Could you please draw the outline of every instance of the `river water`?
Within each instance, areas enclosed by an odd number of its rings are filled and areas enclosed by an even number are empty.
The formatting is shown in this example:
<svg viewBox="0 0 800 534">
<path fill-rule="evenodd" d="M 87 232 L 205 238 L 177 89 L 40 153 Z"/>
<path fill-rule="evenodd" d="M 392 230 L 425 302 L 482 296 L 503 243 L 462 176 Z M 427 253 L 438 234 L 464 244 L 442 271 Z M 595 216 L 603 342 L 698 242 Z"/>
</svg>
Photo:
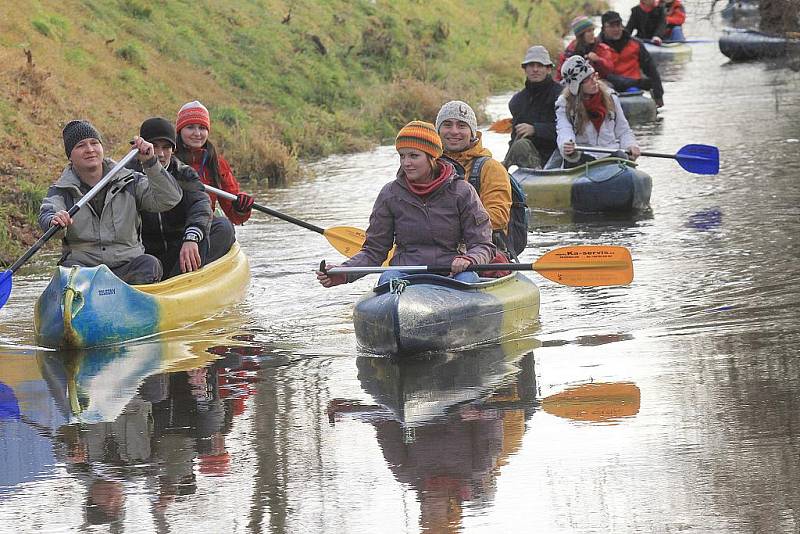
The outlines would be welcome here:
<svg viewBox="0 0 800 534">
<path fill-rule="evenodd" d="M 325 290 L 316 284 L 311 271 L 320 259 L 341 260 L 321 236 L 257 213 L 237 234 L 251 262 L 253 280 L 246 301 L 234 311 L 164 339 L 82 354 L 78 359 L 36 349 L 32 333 L 32 304 L 47 282 L 48 272 L 16 278 L 12 297 L 0 313 L 0 532 L 110 530 L 114 532 L 744 532 L 797 532 L 800 527 L 800 396 L 798 260 L 800 98 L 798 73 L 758 63 L 730 65 L 714 44 L 697 44 L 692 61 L 666 69 L 666 107 L 657 123 L 636 128 L 643 148 L 667 153 L 691 142 L 717 145 L 723 156 L 719 176 L 696 176 L 683 171 L 673 160 L 640 159 L 641 168 L 653 176 L 652 215 L 632 220 L 537 219 L 523 258 L 532 261 L 552 247 L 577 244 L 614 244 L 631 248 L 636 280 L 626 287 L 576 289 L 557 285 L 530 272 L 542 289 L 541 323 L 536 330 L 501 345 L 400 364 L 358 353 L 351 321 L 352 304 L 375 279 Z M 323 226 L 366 226 L 373 198 L 399 164 L 391 146 L 366 153 L 333 157 L 314 165 L 315 175 L 284 189 L 255 192 L 264 204 Z M 690 36 L 717 36 L 719 22 L 715 19 L 687 25 Z M 507 139 L 487 132 L 485 142 L 501 160 Z M 506 115 L 507 94 L 487 104 L 492 119 Z M 558 402 L 567 391 L 580 400 Z"/>
</svg>

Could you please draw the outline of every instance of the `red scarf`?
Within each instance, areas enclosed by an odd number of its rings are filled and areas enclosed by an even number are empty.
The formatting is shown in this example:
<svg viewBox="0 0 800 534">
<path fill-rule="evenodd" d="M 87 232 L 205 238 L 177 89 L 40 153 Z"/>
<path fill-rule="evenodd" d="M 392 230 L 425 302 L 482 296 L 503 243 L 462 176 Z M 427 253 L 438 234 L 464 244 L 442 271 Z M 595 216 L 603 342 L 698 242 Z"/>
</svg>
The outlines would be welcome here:
<svg viewBox="0 0 800 534">
<path fill-rule="evenodd" d="M 594 95 L 587 99 L 583 99 L 583 104 L 591 121 L 595 127 L 596 130 L 599 131 L 607 113 L 607 110 L 603 101 L 602 91 L 598 90 Z"/>
<path fill-rule="evenodd" d="M 430 182 L 424 184 L 414 183 L 410 182 L 404 174 L 405 181 L 410 191 L 421 197 L 426 196 L 437 189 L 446 181 L 451 177 L 451 166 L 447 165 L 440 165 L 441 169 L 439 176 Z"/>
</svg>

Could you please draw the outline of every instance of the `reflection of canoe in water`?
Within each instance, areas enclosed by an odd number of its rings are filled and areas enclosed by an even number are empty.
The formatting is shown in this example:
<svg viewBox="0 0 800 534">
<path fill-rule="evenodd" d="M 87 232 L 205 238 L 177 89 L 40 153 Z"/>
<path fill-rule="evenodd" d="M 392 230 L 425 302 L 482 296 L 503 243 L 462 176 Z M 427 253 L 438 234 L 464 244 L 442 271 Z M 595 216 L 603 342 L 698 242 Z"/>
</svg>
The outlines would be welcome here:
<svg viewBox="0 0 800 534">
<path fill-rule="evenodd" d="M 655 62 L 680 61 L 685 61 L 690 59 L 692 55 L 692 50 L 689 44 L 677 42 L 671 43 L 664 43 L 660 46 L 649 43 L 645 43 L 645 47 Z"/>
<path fill-rule="evenodd" d="M 445 277 L 433 275 L 411 275 L 404 278 L 399 285 L 383 284 L 371 290 L 356 303 L 354 311 L 354 325 L 358 343 L 365 350 L 379 354 L 410 354 L 450 350 L 503 339 L 537 322 L 539 313 L 539 289 L 529 278 L 517 272 L 506 277 L 468 284 Z"/>
<path fill-rule="evenodd" d="M 248 261 L 236 242 L 227 255 L 195 272 L 184 274 L 156 284 L 131 286 L 121 281 L 105 266 L 90 268 L 70 268 L 60 267 L 48 286 L 37 301 L 34 317 L 37 342 L 44 346 L 63 349 L 76 349 L 113 344 L 170 330 L 210 317 L 220 310 L 239 301 L 245 293 L 250 278 Z"/>
<path fill-rule="evenodd" d="M 478 348 L 458 352 L 433 354 L 428 357 L 402 360 L 362 356 L 357 359 L 358 377 L 363 389 L 392 413 L 392 417 L 406 426 L 415 426 L 427 423 L 446 414 L 451 407 L 491 396 L 495 391 L 516 381 L 521 372 L 529 383 L 517 388 L 515 397 L 526 396 L 525 391 L 535 396 L 535 377 L 531 368 L 529 374 L 522 364 L 523 357 L 532 369 L 532 351 L 539 343 L 532 337 L 521 337 L 503 343 L 486 345 Z M 500 405 L 507 399 L 498 399 Z M 528 399 L 532 406 L 534 399 Z"/>
<path fill-rule="evenodd" d="M 776 58 L 800 55 L 800 39 L 793 39 L 767 34 L 753 30 L 729 29 L 719 38 L 719 47 L 721 52 L 733 61 L 741 61 L 770 58 Z"/>
<path fill-rule="evenodd" d="M 521 168 L 512 173 L 526 192 L 529 206 L 533 209 L 546 209 L 569 210 L 587 213 L 610 212 L 628 212 L 643 211 L 649 209 L 652 181 L 650 176 L 637 168 L 635 163 L 617 158 L 602 158 L 584 165 L 570 169 L 552 169 L 544 170 Z"/>
<path fill-rule="evenodd" d="M 640 90 L 636 90 L 619 93 L 620 103 L 626 118 L 631 124 L 635 124 L 653 121 L 657 118 L 657 107 L 655 101 Z"/>
<path fill-rule="evenodd" d="M 542 402 L 542 406 L 545 412 L 561 417 L 579 421 L 594 422 L 614 422 L 626 417 L 631 417 L 639 413 L 641 396 L 639 388 L 635 384 L 628 382 L 617 383 L 591 383 L 569 388 L 562 392 L 546 397 Z"/>
<path fill-rule="evenodd" d="M 127 404 L 137 393 L 147 378 L 157 374 L 201 368 L 218 357 L 209 349 L 229 342 L 226 337 L 211 334 L 198 324 L 171 334 L 131 343 L 74 351 L 62 352 L 40 351 L 37 355 L 38 368 L 46 380 L 52 396 L 70 422 L 93 423 L 114 421 L 122 412 Z"/>
</svg>

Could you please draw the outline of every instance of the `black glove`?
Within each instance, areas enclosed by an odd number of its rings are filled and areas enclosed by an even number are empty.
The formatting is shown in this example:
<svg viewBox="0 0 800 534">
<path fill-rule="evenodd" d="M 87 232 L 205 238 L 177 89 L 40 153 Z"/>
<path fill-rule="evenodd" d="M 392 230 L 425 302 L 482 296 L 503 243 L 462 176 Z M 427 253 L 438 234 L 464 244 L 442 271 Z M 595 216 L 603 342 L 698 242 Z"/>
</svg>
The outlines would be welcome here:
<svg viewBox="0 0 800 534">
<path fill-rule="evenodd" d="M 241 213 L 245 213 L 250 211 L 254 203 L 254 199 L 249 195 L 245 193 L 238 193 L 236 200 L 232 204 L 235 210 Z"/>
</svg>

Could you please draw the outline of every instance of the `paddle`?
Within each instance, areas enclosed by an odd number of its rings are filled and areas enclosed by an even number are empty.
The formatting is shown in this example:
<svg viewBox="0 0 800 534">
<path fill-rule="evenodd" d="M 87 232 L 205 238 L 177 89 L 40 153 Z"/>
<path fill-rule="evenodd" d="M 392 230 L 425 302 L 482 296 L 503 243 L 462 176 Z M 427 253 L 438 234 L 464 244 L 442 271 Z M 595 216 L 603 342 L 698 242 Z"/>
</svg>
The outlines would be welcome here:
<svg viewBox="0 0 800 534">
<path fill-rule="evenodd" d="M 277 211 L 268 207 L 254 203 L 252 208 L 256 210 L 323 235 L 335 249 L 344 255 L 350 257 L 362 249 L 366 235 L 363 230 L 353 227 L 342 226 L 325 229 L 296 218 Z M 204 185 L 206 191 L 213 193 L 220 197 L 230 200 L 236 200 L 237 196 L 233 194 L 208 185 Z"/>
<path fill-rule="evenodd" d="M 629 284 L 633 279 L 633 267 L 630 253 L 627 248 L 619 246 L 573 246 L 559 248 L 546 253 L 533 264 L 512 263 L 482 264 L 471 265 L 466 270 L 473 271 L 512 271 L 533 270 L 550 280 L 563 285 L 590 287 Z M 400 270 L 406 274 L 423 273 L 450 273 L 451 266 L 401 266 L 379 267 L 338 267 L 326 269 L 324 259 L 320 265 L 320 270 L 329 274 L 360 274 L 381 273 L 387 270 Z"/>
<path fill-rule="evenodd" d="M 719 41 L 707 39 L 687 39 L 685 40 L 662 40 L 661 43 L 662 44 L 682 43 L 689 44 L 712 43 L 716 43 Z M 640 39 L 644 42 L 651 44 L 657 44 L 651 39 Z"/>
<path fill-rule="evenodd" d="M 57 232 L 63 228 L 59 225 L 52 225 L 36 242 L 30 249 L 26 252 L 11 266 L 9 270 L 3 272 L 0 276 L 0 309 L 6 303 L 10 295 L 12 288 L 12 275 L 25 263 Z M 102 188 L 106 186 L 123 167 L 132 159 L 137 155 L 139 149 L 133 149 L 125 156 L 95 185 L 67 211 L 71 218 L 99 192 Z"/>
<path fill-rule="evenodd" d="M 709 145 L 697 144 L 688 144 L 681 148 L 676 154 L 672 154 L 649 152 L 640 152 L 641 156 L 665 158 L 675 159 L 683 169 L 696 174 L 709 175 L 714 175 L 719 173 L 719 151 L 717 147 Z M 614 154 L 620 149 L 580 146 L 575 146 L 576 150 Z"/>
<path fill-rule="evenodd" d="M 542 408 L 549 414 L 578 421 L 593 422 L 613 422 L 622 418 L 634 416 L 640 411 L 641 394 L 639 388 L 631 382 L 619 382 L 617 383 L 589 383 L 574 387 L 542 399 Z"/>
<path fill-rule="evenodd" d="M 512 129 L 512 118 L 504 118 L 493 122 L 489 127 L 489 130 L 497 133 L 506 134 L 511 133 Z"/>
</svg>

